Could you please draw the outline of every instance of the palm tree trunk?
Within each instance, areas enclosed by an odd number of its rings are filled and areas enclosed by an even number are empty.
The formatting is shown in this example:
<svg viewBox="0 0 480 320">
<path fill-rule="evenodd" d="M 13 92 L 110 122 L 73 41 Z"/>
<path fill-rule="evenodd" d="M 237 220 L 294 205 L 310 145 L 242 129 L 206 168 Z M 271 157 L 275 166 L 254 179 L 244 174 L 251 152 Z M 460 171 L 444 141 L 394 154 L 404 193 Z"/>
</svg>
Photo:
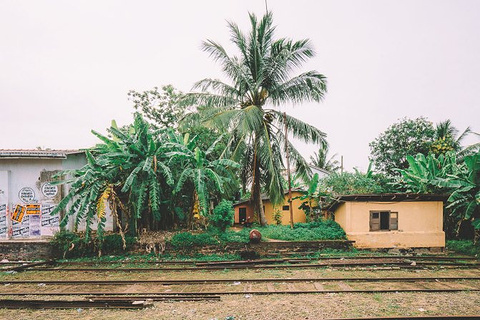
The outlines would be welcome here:
<svg viewBox="0 0 480 320">
<path fill-rule="evenodd" d="M 260 169 L 257 160 L 256 147 L 255 149 L 253 160 L 253 169 L 252 190 L 251 199 L 250 201 L 253 206 L 254 214 L 258 215 L 259 221 L 262 226 L 267 225 L 264 209 L 263 211 L 263 205 L 261 197 L 260 178 Z"/>
</svg>

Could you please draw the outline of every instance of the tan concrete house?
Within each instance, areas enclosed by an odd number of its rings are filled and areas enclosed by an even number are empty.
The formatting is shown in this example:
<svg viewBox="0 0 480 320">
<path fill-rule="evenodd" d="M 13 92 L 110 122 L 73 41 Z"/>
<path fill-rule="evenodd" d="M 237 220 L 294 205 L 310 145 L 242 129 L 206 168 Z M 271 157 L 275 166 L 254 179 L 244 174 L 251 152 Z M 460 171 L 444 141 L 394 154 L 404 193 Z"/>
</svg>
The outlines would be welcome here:
<svg viewBox="0 0 480 320">
<path fill-rule="evenodd" d="M 422 194 L 373 194 L 369 195 L 348 195 L 340 197 L 327 208 L 333 213 L 335 221 L 344 229 L 349 240 L 354 240 L 356 248 L 432 248 L 443 249 L 445 245 L 445 234 L 443 230 L 443 196 Z"/>
<path fill-rule="evenodd" d="M 274 207 L 267 197 L 262 198 L 266 219 L 268 224 L 276 224 L 276 216 L 282 225 L 288 225 L 290 222 L 290 209 L 288 201 L 288 192 L 284 197 L 284 204 Z M 234 220 L 234 224 L 242 224 L 246 222 L 253 222 L 254 216 L 253 207 L 248 200 L 240 202 L 234 204 L 235 213 Z M 293 199 L 304 194 L 296 190 L 292 190 L 292 201 L 293 217 L 294 223 L 306 222 L 306 215 L 303 209 L 299 209 L 303 201 L 299 199 Z"/>
</svg>

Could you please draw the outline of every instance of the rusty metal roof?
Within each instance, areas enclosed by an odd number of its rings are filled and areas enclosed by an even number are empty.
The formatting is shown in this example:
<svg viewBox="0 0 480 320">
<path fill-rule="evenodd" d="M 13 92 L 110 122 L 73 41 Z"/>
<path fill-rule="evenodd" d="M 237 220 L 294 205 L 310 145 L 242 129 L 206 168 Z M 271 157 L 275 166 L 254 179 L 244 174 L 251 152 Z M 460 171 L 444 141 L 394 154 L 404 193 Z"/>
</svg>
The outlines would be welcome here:
<svg viewBox="0 0 480 320">
<path fill-rule="evenodd" d="M 343 195 L 338 197 L 328 205 L 327 205 L 326 209 L 330 211 L 334 211 L 340 204 L 348 201 L 355 202 L 402 202 L 406 201 L 410 202 L 421 201 L 445 201 L 449 196 L 438 194 L 431 194 L 409 193 L 384 193 L 382 194 L 363 194 Z"/>
<path fill-rule="evenodd" d="M 66 159 L 68 155 L 73 154 L 84 153 L 84 150 L 48 150 L 26 149 L 0 149 L 0 159 Z"/>
</svg>

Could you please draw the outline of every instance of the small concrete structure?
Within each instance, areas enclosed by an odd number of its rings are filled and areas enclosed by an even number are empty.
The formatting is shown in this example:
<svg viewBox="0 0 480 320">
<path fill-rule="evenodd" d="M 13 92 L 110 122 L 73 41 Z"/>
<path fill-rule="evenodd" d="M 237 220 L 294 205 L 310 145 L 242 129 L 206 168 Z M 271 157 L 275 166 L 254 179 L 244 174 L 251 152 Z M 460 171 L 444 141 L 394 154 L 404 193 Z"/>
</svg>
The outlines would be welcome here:
<svg viewBox="0 0 480 320">
<path fill-rule="evenodd" d="M 327 208 L 334 216 L 335 221 L 345 230 L 348 239 L 354 241 L 357 248 L 434 248 L 442 250 L 445 246 L 445 234 L 443 230 L 443 196 L 427 194 L 371 194 L 369 195 L 351 195 L 341 196 Z"/>
<path fill-rule="evenodd" d="M 60 215 L 49 215 L 69 190 L 66 186 L 49 184 L 54 180 L 53 176 L 62 170 L 79 169 L 86 164 L 85 151 L 75 150 L 10 150 L 0 149 L 0 240 L 7 240 L 40 238 L 46 236 L 51 236 L 59 230 Z M 112 229 L 111 218 L 105 229 Z M 73 221 L 71 221 L 67 229 L 73 230 Z"/>
<path fill-rule="evenodd" d="M 268 224 L 276 224 L 276 218 L 280 221 L 282 225 L 286 225 L 290 224 L 290 209 L 288 199 L 289 196 L 287 192 L 284 196 L 284 201 L 283 205 L 273 206 L 268 197 L 262 197 L 265 215 Z M 234 223 L 237 224 L 249 223 L 253 222 L 254 217 L 253 206 L 248 199 L 245 201 L 239 202 L 234 204 L 235 215 L 234 216 Z M 295 198 L 303 195 L 303 193 L 298 190 L 292 190 L 292 196 L 293 222 L 295 223 L 306 222 L 306 216 L 305 211 L 299 208 L 302 205 L 303 201 Z"/>
</svg>

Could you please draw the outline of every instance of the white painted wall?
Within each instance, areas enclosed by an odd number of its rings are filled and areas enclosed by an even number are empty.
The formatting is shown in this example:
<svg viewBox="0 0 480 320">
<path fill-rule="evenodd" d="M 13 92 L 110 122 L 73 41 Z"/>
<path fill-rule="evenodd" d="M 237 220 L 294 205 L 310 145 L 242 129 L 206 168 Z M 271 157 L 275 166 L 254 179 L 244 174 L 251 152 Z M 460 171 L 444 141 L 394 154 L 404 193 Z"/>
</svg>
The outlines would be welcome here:
<svg viewBox="0 0 480 320">
<path fill-rule="evenodd" d="M 49 171 L 75 169 L 81 168 L 86 162 L 85 155 L 81 153 L 68 155 L 66 159 L 0 159 L 0 239 L 29 238 L 35 238 L 53 235 L 58 229 L 58 223 L 59 217 L 53 217 L 47 213 L 58 203 L 68 190 L 65 186 L 58 186 L 59 196 L 45 196 L 42 192 L 41 171 Z M 28 204 L 33 204 L 40 205 L 42 215 L 24 215 L 21 223 L 15 222 L 12 218 L 18 205 L 25 207 Z M 26 201 L 18 194 L 23 188 L 32 188 L 34 195 L 33 199 Z M 111 216 L 107 216 L 106 230 L 113 230 L 113 225 Z M 67 229 L 73 230 L 73 219 L 70 219 Z M 6 210 L 2 210 L 2 205 L 5 205 Z M 3 232 L 6 226 L 7 232 Z"/>
</svg>

